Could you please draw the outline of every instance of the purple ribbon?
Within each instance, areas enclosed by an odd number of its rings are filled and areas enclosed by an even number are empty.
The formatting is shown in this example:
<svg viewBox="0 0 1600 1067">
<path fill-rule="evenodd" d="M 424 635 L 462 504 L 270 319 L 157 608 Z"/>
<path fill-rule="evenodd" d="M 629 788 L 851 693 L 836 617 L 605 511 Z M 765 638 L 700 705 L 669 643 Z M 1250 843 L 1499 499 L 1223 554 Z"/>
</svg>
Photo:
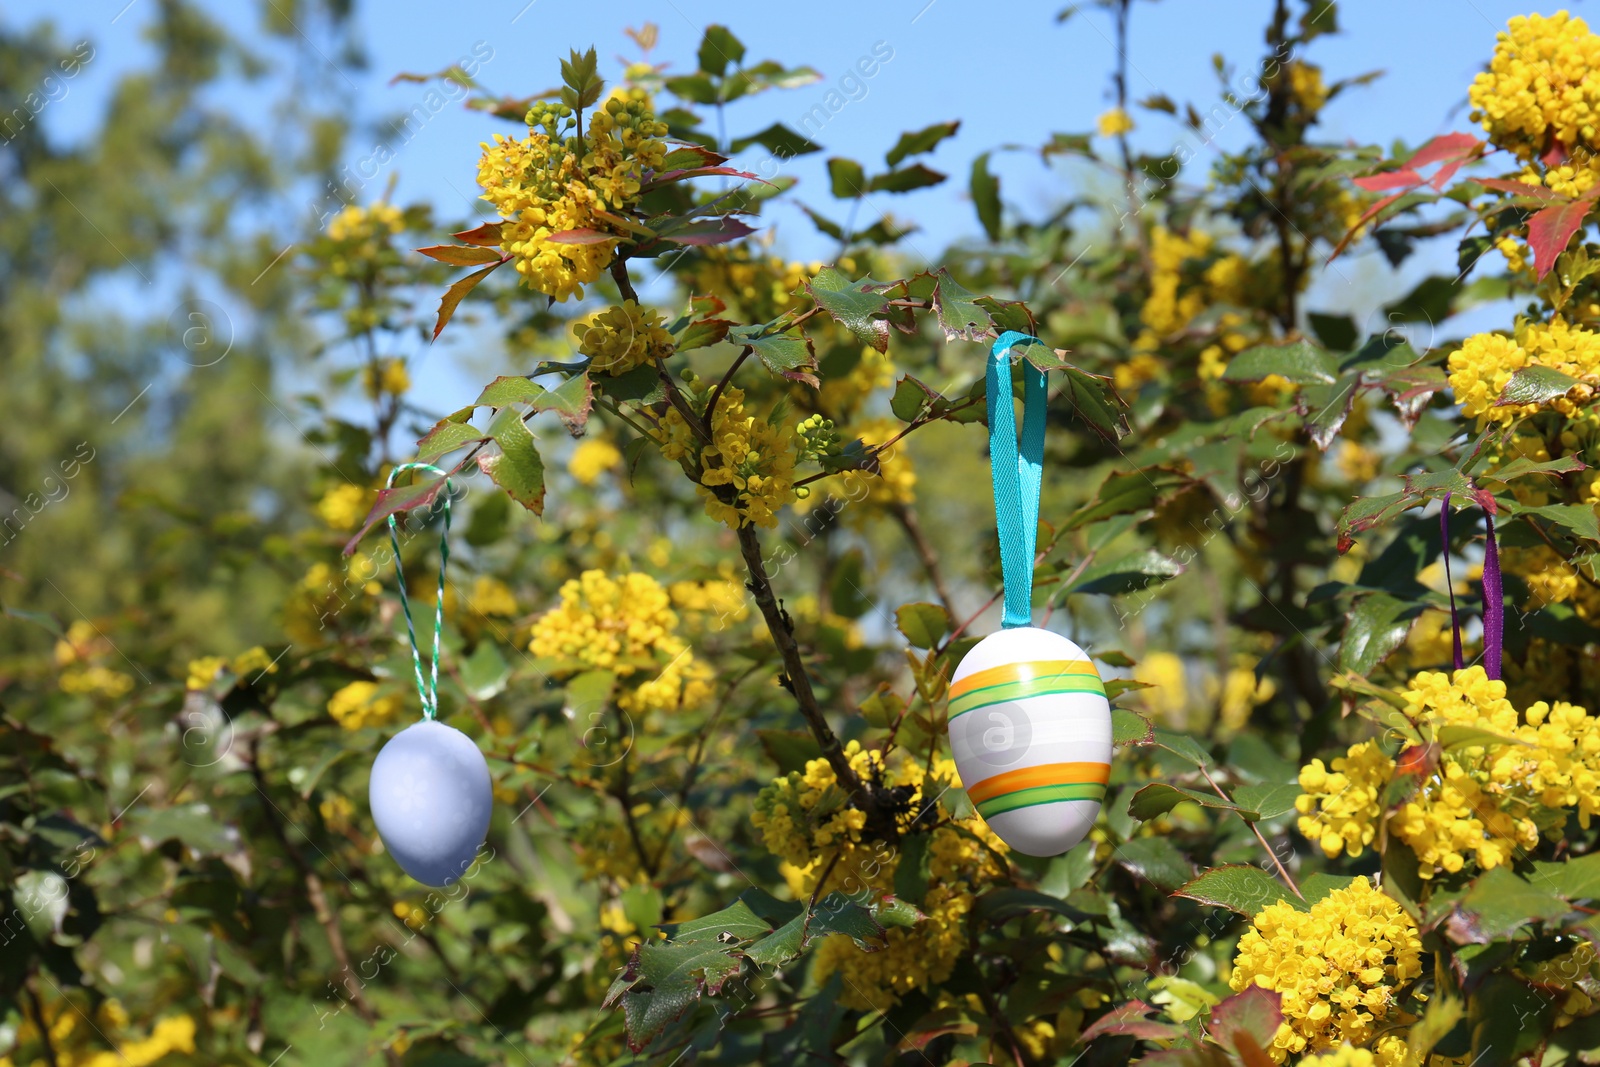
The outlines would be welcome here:
<svg viewBox="0 0 1600 1067">
<path fill-rule="evenodd" d="M 1484 670 L 1490 680 L 1499 680 L 1502 676 L 1502 656 L 1504 633 L 1504 605 L 1502 572 L 1499 555 L 1491 501 L 1485 508 L 1486 534 L 1485 556 L 1482 574 L 1484 650 Z M 1464 665 L 1461 631 L 1450 572 L 1449 502 L 1451 494 L 1446 492 L 1442 504 L 1440 518 L 1444 564 L 1450 603 L 1454 668 L 1460 670 Z"/>
<path fill-rule="evenodd" d="M 1453 643 L 1453 661 L 1454 669 L 1459 670 L 1464 667 L 1464 660 L 1460 626 L 1451 576 L 1450 563 L 1449 510 L 1450 493 L 1446 492 L 1443 500 L 1440 515 L 1443 557 L 1450 605 L 1451 624 Z"/>
<path fill-rule="evenodd" d="M 1487 538 L 1482 582 L 1484 601 L 1483 617 L 1485 652 L 1485 671 L 1489 679 L 1497 680 L 1501 678 L 1503 638 L 1504 634 L 1504 605 L 1501 569 L 1492 509 L 1485 508 Z"/>
</svg>

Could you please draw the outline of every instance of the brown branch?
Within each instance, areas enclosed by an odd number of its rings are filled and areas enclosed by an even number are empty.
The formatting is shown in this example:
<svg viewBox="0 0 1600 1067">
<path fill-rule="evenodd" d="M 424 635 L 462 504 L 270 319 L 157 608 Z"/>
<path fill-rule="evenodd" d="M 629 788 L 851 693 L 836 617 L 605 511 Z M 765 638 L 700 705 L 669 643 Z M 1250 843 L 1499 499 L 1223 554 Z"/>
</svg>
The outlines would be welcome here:
<svg viewBox="0 0 1600 1067">
<path fill-rule="evenodd" d="M 277 840 L 301 875 L 317 921 L 322 927 L 335 960 L 344 972 L 354 974 L 338 920 L 330 906 L 321 880 L 302 852 L 291 843 L 269 792 L 259 762 L 259 751 L 253 742 L 250 747 L 250 767 L 256 787 L 267 802 L 262 811 Z M 366 1022 L 373 1022 L 378 1016 L 363 995 L 359 982 L 350 992 L 351 1003 Z"/>
<path fill-rule="evenodd" d="M 707 413 L 706 417 L 708 422 L 712 421 L 718 404 L 724 392 L 738 369 L 753 352 L 753 346 L 745 345 L 738 357 L 732 363 L 712 391 L 706 409 Z"/>
<path fill-rule="evenodd" d="M 1295 881 L 1284 866 L 1261 832 L 1256 823 L 1246 820 L 1245 821 L 1271 858 L 1279 875 L 1289 889 L 1300 899 L 1304 898 Z M 1200 772 L 1218 795 L 1226 802 L 1232 803 L 1231 800 L 1202 765 Z"/>
<path fill-rule="evenodd" d="M 955 616 L 954 603 L 943 576 L 937 554 L 925 535 L 914 509 L 907 504 L 901 503 L 893 507 L 892 512 L 899 522 L 916 551 L 943 607 L 954 623 Z"/>
<path fill-rule="evenodd" d="M 704 755 L 715 728 L 738 686 L 761 668 L 763 664 L 757 663 L 749 667 L 727 686 L 713 713 L 700 730 L 695 749 L 676 795 L 673 816 L 655 858 L 654 867 L 659 871 L 679 825 L 678 812 L 687 806 L 688 797 L 702 767 Z"/>
<path fill-rule="evenodd" d="M 940 416 L 917 420 L 912 422 L 888 440 L 868 451 L 866 459 L 873 461 L 913 431 L 932 422 L 947 418 L 955 413 L 985 401 L 980 397 L 965 401 L 948 409 Z M 794 483 L 795 487 L 804 486 L 822 479 L 835 476 L 846 471 L 824 471 L 799 480 Z M 846 468 L 850 470 L 861 468 Z"/>
<path fill-rule="evenodd" d="M 31 975 L 26 985 L 33 1014 L 35 1025 L 39 1031 L 40 1039 L 49 1067 L 59 1067 L 59 1061 L 53 1043 L 49 1025 L 46 1019 L 34 979 L 36 972 Z"/>
<path fill-rule="evenodd" d="M 637 294 L 633 287 L 626 268 L 626 257 L 617 257 L 611 263 L 609 271 L 619 290 L 624 299 L 639 303 Z"/>
<path fill-rule="evenodd" d="M 764 564 L 759 538 L 753 525 L 742 525 L 738 530 L 738 540 L 749 577 L 749 586 L 783 662 L 785 675 L 780 679 L 795 698 L 800 710 L 840 786 L 860 802 L 867 813 L 869 826 L 893 839 L 894 825 L 892 818 L 878 819 L 874 794 L 853 770 L 837 736 L 827 722 L 814 691 L 797 643 L 790 619 L 778 602 Z"/>
</svg>

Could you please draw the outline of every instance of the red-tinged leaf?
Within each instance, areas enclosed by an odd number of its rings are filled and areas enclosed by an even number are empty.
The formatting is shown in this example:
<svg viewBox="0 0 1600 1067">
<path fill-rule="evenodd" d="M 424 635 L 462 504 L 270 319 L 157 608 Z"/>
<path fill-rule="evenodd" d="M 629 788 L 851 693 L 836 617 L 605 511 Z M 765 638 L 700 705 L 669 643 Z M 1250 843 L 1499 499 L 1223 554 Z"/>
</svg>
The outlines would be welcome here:
<svg viewBox="0 0 1600 1067">
<path fill-rule="evenodd" d="M 1362 227 L 1384 209 L 1411 191 L 1409 188 L 1382 198 L 1369 207 L 1339 241 L 1327 258 L 1325 263 L 1330 263 L 1339 256 Z"/>
<path fill-rule="evenodd" d="M 1456 132 L 1437 136 L 1418 149 L 1407 162 L 1408 167 L 1415 169 L 1437 162 L 1454 161 L 1464 162 L 1477 152 L 1484 144 L 1468 133 Z"/>
<path fill-rule="evenodd" d="M 1140 1000 L 1133 1000 L 1109 1011 L 1083 1031 L 1080 1041 L 1086 1044 L 1101 1036 L 1111 1035 L 1128 1036 L 1151 1040 L 1174 1040 L 1186 1036 L 1186 1030 L 1180 1025 L 1144 1018 L 1158 1010 Z"/>
<path fill-rule="evenodd" d="M 418 443 L 417 460 L 432 463 L 440 457 L 467 445 L 486 439 L 485 433 L 468 422 L 446 418 L 438 422 Z"/>
<path fill-rule="evenodd" d="M 620 239 L 616 235 L 604 233 L 588 228 L 574 228 L 550 234 L 546 239 L 553 243 L 576 245 L 594 245 Z"/>
<path fill-rule="evenodd" d="M 720 165 L 728 158 L 701 145 L 686 142 L 672 142 L 676 147 L 666 155 L 663 161 L 664 172 L 669 172 Z"/>
<path fill-rule="evenodd" d="M 755 232 L 754 228 L 731 216 L 692 222 L 662 236 L 663 240 L 677 244 L 702 246 L 724 243 L 744 237 Z"/>
<path fill-rule="evenodd" d="M 487 222 L 474 229 L 453 233 L 452 236 L 468 244 L 485 247 L 495 247 L 501 243 L 503 222 Z"/>
<path fill-rule="evenodd" d="M 622 214 L 601 210 L 596 208 L 592 212 L 595 218 L 646 239 L 654 239 L 657 235 L 654 230 Z"/>
<path fill-rule="evenodd" d="M 649 181 L 642 184 L 640 188 L 641 193 L 646 192 L 676 182 L 692 178 L 710 176 L 730 176 L 760 182 L 767 185 L 771 184 L 753 173 L 723 166 L 710 166 L 671 170 L 659 173 Z"/>
<path fill-rule="evenodd" d="M 1586 216 L 1593 205 L 1593 198 L 1586 193 L 1584 197 L 1542 209 L 1531 217 L 1528 224 L 1529 244 L 1533 252 L 1537 277 L 1542 280 L 1554 266 L 1557 257 L 1566 247 L 1571 237 L 1582 225 Z"/>
<path fill-rule="evenodd" d="M 1481 179 L 1476 179 L 1477 183 L 1487 188 L 1516 195 L 1523 196 L 1546 202 L 1564 200 L 1561 195 L 1549 189 L 1514 180 L 1500 179 Z"/>
<path fill-rule="evenodd" d="M 347 556 L 353 553 L 357 545 L 375 524 L 397 513 L 431 505 L 447 482 L 447 478 L 432 478 L 411 485 L 388 488 L 379 491 L 376 501 L 360 527 L 343 548 L 343 554 Z"/>
<path fill-rule="evenodd" d="M 444 328 L 451 320 L 461 301 L 486 277 L 506 261 L 501 260 L 482 268 L 451 285 L 442 297 L 439 305 L 437 321 L 431 339 L 436 340 Z"/>
<path fill-rule="evenodd" d="M 694 314 L 700 316 L 714 316 L 726 310 L 727 305 L 722 299 L 714 294 L 694 295 L 690 299 L 690 306 Z"/>
<path fill-rule="evenodd" d="M 479 265 L 498 261 L 503 257 L 496 248 L 481 246 L 436 245 L 415 249 L 420 253 L 438 261 L 457 266 Z"/>
<path fill-rule="evenodd" d="M 1236 1052 L 1248 1067 L 1271 1067 L 1272 1062 L 1263 1049 L 1272 1045 L 1273 1039 L 1283 1019 L 1280 994 L 1253 984 L 1244 991 L 1222 1001 L 1212 1008 L 1208 1027 L 1211 1035 L 1219 1044 Z"/>
<path fill-rule="evenodd" d="M 1353 179 L 1353 183 L 1364 190 L 1371 192 L 1377 192 L 1399 188 L 1412 188 L 1423 183 L 1423 179 L 1412 168 L 1406 167 L 1398 170 Z"/>
</svg>

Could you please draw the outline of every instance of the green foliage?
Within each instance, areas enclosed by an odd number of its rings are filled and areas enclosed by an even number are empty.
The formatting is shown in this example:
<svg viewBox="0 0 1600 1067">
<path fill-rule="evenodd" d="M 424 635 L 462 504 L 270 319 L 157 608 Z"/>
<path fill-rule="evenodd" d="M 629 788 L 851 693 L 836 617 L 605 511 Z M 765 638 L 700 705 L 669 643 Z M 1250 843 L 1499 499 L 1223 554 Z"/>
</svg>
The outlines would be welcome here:
<svg viewBox="0 0 1600 1067">
<path fill-rule="evenodd" d="M 642 55 L 607 85 L 601 48 L 520 57 L 544 99 L 491 93 L 465 62 L 407 80 L 460 86 L 472 108 L 559 142 L 578 169 L 529 192 L 541 212 L 586 182 L 585 216 L 553 233 L 516 205 L 495 221 L 444 219 L 373 195 L 258 233 L 275 191 L 334 164 L 348 129 L 339 98 L 312 87 L 278 112 L 313 149 L 291 159 L 212 103 L 213 89 L 262 62 L 187 3 L 150 11 L 153 65 L 122 74 L 101 130 L 64 148 L 36 120 L 4 143 L 0 341 L 8 391 L 0 602 L 0 1063 L 389 1063 L 1177 1064 L 1264 1067 L 1353 1039 L 1387 1063 L 1576 1062 L 1600 1049 L 1593 752 L 1600 744 L 1594 455 L 1600 248 L 1587 243 L 1596 188 L 1558 173 L 1563 152 L 1448 133 L 1414 150 L 1333 143 L 1318 130 L 1322 106 L 1369 75 L 1326 81 L 1307 50 L 1339 25 L 1334 2 L 1279 5 L 1248 95 L 1220 57 L 1218 102 L 1128 101 L 1125 71 L 1112 77 L 1117 107 L 1200 133 L 1223 107 L 1247 133 L 1230 152 L 1140 158 L 1126 135 L 1036 132 L 1061 200 L 1036 218 L 1004 201 L 980 114 L 886 138 L 882 166 L 827 159 L 845 224 L 800 206 L 838 250 L 829 264 L 791 264 L 760 236 L 793 181 L 762 182 L 729 159 L 758 147 L 782 159 L 826 148 L 781 122 L 758 128 L 739 101 L 817 82 L 812 68 L 758 59 L 721 24 L 656 61 L 657 28 L 628 31 Z M 985 447 L 987 345 L 1006 329 L 1038 337 L 1017 354 L 1049 377 L 1049 436 L 1035 578 L 1035 621 L 1069 634 L 1096 659 L 1114 708 L 1108 793 L 1089 840 L 1060 858 L 1021 857 L 991 834 L 949 759 L 948 678 L 996 616 L 997 567 Z M 497 801 L 485 848 L 456 886 L 425 892 L 385 854 L 363 799 L 374 752 L 412 717 L 412 658 L 391 575 L 432 583 L 444 478 L 386 479 L 411 458 L 446 468 L 459 512 L 446 589 L 439 718 L 469 733 L 488 758 Z M 946 181 L 927 161 L 970 143 L 974 241 L 920 263 L 890 217 L 856 231 L 857 211 Z M 1454 233 L 1464 280 L 1435 273 L 1380 309 L 1306 306 L 1308 286 L 1328 256 L 1371 249 L 1396 264 Z M 1479 512 L 1495 515 L 1506 579 L 1505 685 L 1450 671 L 1452 616 L 1474 661 L 1486 615 Z M 178 266 L 241 314 L 185 298 L 171 315 L 100 306 L 101 287 Z M 419 396 L 408 369 L 435 339 L 496 354 L 481 391 Z M 17 96 L 76 56 L 45 32 L 0 31 L 0 80 Z M 1524 312 L 1504 337 L 1441 343 L 1461 310 L 1507 296 Z M 319 65 L 287 12 L 266 12 L 269 31 Z M 585 275 L 583 296 L 540 275 L 553 264 Z M 399 561 L 372 528 L 393 515 L 403 528 Z M 1133 4 L 1105 0 L 1124 52 Z"/>
</svg>

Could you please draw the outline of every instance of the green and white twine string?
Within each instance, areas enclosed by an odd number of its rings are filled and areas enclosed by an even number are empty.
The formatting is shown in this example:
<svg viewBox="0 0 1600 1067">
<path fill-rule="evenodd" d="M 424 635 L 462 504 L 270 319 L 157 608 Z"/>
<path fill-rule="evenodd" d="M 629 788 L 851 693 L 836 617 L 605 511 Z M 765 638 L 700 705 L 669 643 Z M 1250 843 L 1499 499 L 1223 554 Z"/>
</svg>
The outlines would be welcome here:
<svg viewBox="0 0 1600 1067">
<path fill-rule="evenodd" d="M 407 626 L 414 664 L 416 684 L 425 720 L 433 721 L 437 712 L 437 691 L 439 656 L 441 647 L 445 577 L 449 557 L 448 540 L 451 518 L 448 474 L 432 464 L 412 462 L 399 465 L 391 471 L 386 485 L 392 489 L 397 475 L 409 470 L 424 470 L 432 472 L 444 479 L 443 510 L 443 529 L 440 540 L 440 562 L 436 607 L 431 672 L 425 684 L 420 651 L 406 589 L 395 515 L 391 513 L 387 520 L 392 544 L 400 598 Z"/>
</svg>

